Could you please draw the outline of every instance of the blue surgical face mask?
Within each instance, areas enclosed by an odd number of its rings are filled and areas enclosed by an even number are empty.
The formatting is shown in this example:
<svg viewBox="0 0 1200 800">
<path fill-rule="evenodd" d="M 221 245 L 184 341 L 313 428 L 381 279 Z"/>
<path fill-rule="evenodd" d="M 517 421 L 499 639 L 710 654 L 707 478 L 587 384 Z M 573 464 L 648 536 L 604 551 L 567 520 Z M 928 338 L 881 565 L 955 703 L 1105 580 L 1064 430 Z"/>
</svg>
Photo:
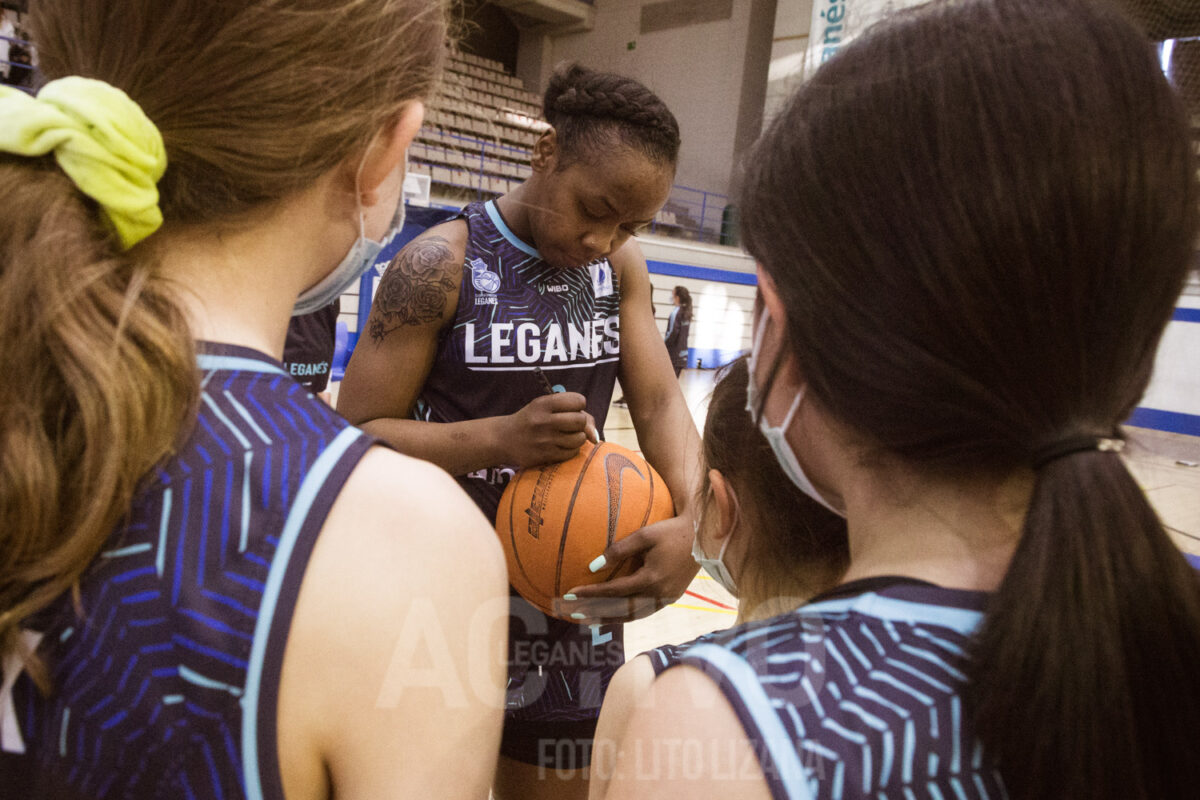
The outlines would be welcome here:
<svg viewBox="0 0 1200 800">
<path fill-rule="evenodd" d="M 760 403 L 755 382 L 756 369 L 766 326 L 770 319 L 765 304 L 757 325 L 756 337 L 748 361 L 747 410 L 768 442 L 784 473 L 802 492 L 837 515 L 845 518 L 845 513 L 832 505 L 820 494 L 805 473 L 786 438 L 786 434 L 801 404 L 807 387 L 801 387 L 781 424 L 772 428 L 766 420 L 765 411 L 759 416 L 759 410 L 765 403 L 765 396 Z"/>
<path fill-rule="evenodd" d="M 379 255 L 403 227 L 405 215 L 404 197 L 402 188 L 393 219 L 382 241 L 377 242 L 368 238 L 365 232 L 365 213 L 362 207 L 360 193 L 358 208 L 360 227 L 359 235 L 342 261 L 318 283 L 301 293 L 294 304 L 292 315 L 298 316 L 314 312 L 330 304 L 356 283 L 366 271 L 374 265 Z"/>
<path fill-rule="evenodd" d="M 725 538 L 718 556 L 714 558 L 707 557 L 700 542 L 699 532 L 700 524 L 699 520 L 694 520 L 694 537 L 692 549 L 693 558 L 708 574 L 715 581 L 734 597 L 739 597 L 735 580 L 727 567 L 723 562 L 723 558 L 732 537 L 732 532 Z"/>
</svg>

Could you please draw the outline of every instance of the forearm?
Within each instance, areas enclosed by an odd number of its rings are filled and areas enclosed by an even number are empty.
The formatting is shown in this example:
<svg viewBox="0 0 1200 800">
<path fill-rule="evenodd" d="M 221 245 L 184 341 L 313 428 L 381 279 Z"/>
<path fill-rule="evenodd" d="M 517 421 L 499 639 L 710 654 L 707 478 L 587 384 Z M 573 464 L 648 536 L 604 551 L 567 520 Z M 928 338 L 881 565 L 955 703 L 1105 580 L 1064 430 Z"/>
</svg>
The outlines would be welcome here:
<svg viewBox="0 0 1200 800">
<path fill-rule="evenodd" d="M 395 418 L 379 418 L 365 422 L 359 427 L 402 453 L 436 464 L 452 475 L 459 476 L 487 467 L 508 463 L 508 457 L 502 445 L 503 437 L 500 432 L 505 417 L 488 417 L 478 419 L 449 423 L 428 422 Z"/>
<path fill-rule="evenodd" d="M 653 400 L 644 408 L 630 409 L 641 448 L 647 459 L 661 475 L 671 493 L 677 515 L 685 515 L 691 507 L 700 487 L 701 467 L 701 441 L 693 419 L 681 392 L 676 385 Z"/>
</svg>

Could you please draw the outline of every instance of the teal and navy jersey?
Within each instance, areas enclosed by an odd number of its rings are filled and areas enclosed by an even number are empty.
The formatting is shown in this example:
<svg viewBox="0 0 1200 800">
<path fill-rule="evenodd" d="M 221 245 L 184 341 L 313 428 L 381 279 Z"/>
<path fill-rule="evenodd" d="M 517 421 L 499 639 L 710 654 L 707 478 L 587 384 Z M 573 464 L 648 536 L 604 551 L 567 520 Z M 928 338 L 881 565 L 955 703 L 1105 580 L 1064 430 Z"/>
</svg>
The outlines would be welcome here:
<svg viewBox="0 0 1200 800">
<path fill-rule="evenodd" d="M 300 383 L 314 393 L 324 392 L 328 387 L 336 346 L 337 318 L 340 311 L 340 298 L 330 304 L 309 314 L 292 317 L 286 335 L 283 354 L 283 365 L 285 370 Z"/>
<path fill-rule="evenodd" d="M 616 381 L 620 355 L 619 307 L 620 287 L 606 258 L 580 268 L 556 268 L 545 262 L 534 247 L 518 238 L 503 220 L 494 202 L 469 204 L 460 215 L 469 228 L 454 322 L 442 332 L 433 364 L 414 409 L 414 418 L 424 421 L 453 422 L 515 413 L 546 390 L 533 370 L 540 368 L 554 389 L 582 393 L 598 429 L 602 432 Z M 557 741 L 580 737 L 590 740 L 590 729 L 559 737 L 553 724 L 594 726 L 608 682 L 624 660 L 621 626 L 582 626 L 546 616 L 513 593 L 510 621 L 509 672 L 503 754 L 530 763 L 540 763 L 539 748 L 547 743 L 552 757 Z M 488 519 L 494 520 L 499 499 L 517 467 L 501 463 L 457 479 Z M 585 766 L 587 755 L 574 768 Z"/>
<path fill-rule="evenodd" d="M 194 429 L 179 451 L 146 477 L 125 524 L 115 531 L 80 581 L 78 611 L 66 595 L 28 625 L 40 639 L 39 653 L 49 668 L 54 693 L 42 697 L 26 674 L 18 678 L 10 696 L 1 698 L 15 716 L 17 731 L 4 727 L 4 750 L 24 750 L 28 766 L 36 772 L 34 798 L 282 798 L 276 731 L 278 690 L 285 645 L 303 575 L 318 534 L 349 474 L 373 442 L 287 375 L 279 362 L 247 348 L 201 343 L 199 360 L 203 386 Z"/>
<path fill-rule="evenodd" d="M 515 413 L 545 391 L 532 370 L 539 366 L 554 388 L 583 394 L 599 431 L 603 429 L 617 375 L 620 352 L 619 313 L 620 287 L 606 258 L 580 268 L 556 268 L 543 261 L 535 249 L 512 233 L 492 201 L 469 204 L 462 213 L 469 230 L 457 309 L 453 323 L 442 335 L 431 371 L 419 395 L 414 415 L 422 421 L 453 422 Z M 499 498 L 516 468 L 501 464 L 458 479 L 489 519 L 494 519 Z"/>
<path fill-rule="evenodd" d="M 961 695 L 968 642 L 982 619 L 987 594 L 947 589 L 906 579 L 871 579 L 844 585 L 794 612 L 720 632 L 663 659 L 701 669 L 715 681 L 736 712 L 776 800 L 838 800 L 854 798 L 893 800 L 998 800 L 1007 796 L 1000 775 L 971 731 Z"/>
</svg>

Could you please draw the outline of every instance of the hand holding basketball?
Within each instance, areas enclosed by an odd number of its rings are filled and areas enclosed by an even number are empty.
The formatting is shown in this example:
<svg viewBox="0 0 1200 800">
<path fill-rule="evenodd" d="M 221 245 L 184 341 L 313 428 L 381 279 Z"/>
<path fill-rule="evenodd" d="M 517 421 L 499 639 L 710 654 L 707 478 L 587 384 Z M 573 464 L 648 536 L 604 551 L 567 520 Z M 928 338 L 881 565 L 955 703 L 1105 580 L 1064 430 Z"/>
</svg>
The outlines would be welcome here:
<svg viewBox="0 0 1200 800">
<path fill-rule="evenodd" d="M 631 573 L 641 565 L 635 555 L 647 548 L 639 545 L 629 548 L 630 559 L 615 559 L 597 566 L 595 556 L 647 525 L 670 517 L 674 506 L 662 478 L 639 454 L 609 442 L 586 448 L 577 456 L 564 462 L 522 470 L 513 477 L 500 500 L 495 526 L 507 557 L 510 583 L 525 599 L 551 616 L 578 621 L 569 609 L 559 609 L 558 602 L 569 588 Z"/>
<path fill-rule="evenodd" d="M 581 624 L 625 622 L 647 616 L 681 597 L 699 569 L 691 553 L 694 531 L 689 517 L 677 516 L 648 525 L 613 543 L 603 553 L 605 564 L 630 563 L 641 564 L 634 572 L 617 575 L 602 583 L 573 587 L 567 592 L 577 596 L 577 602 L 560 602 L 560 615 L 583 614 Z"/>
<path fill-rule="evenodd" d="M 501 436 L 509 451 L 508 463 L 523 467 L 561 462 L 574 457 L 589 438 L 587 430 L 592 418 L 585 410 L 586 401 L 583 395 L 573 392 L 558 392 L 537 397 L 516 413 L 504 418 L 505 424 Z"/>
</svg>

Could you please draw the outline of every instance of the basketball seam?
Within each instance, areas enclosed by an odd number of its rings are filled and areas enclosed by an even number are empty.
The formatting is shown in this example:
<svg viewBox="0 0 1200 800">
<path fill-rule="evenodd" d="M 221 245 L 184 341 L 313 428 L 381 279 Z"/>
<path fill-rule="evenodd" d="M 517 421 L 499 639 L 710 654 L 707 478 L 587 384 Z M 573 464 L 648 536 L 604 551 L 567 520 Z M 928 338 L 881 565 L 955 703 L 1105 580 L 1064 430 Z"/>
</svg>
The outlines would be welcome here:
<svg viewBox="0 0 1200 800">
<path fill-rule="evenodd" d="M 650 491 L 645 514 L 639 527 L 645 526 L 653 509 L 654 504 L 655 482 L 655 473 L 652 466 L 647 462 L 649 468 L 648 475 L 650 487 Z"/>
<path fill-rule="evenodd" d="M 518 568 L 527 585 L 532 588 L 537 586 L 527 573 L 520 558 L 520 553 L 515 538 L 515 526 L 513 516 L 513 510 L 516 505 L 516 495 L 517 487 L 513 486 L 513 493 L 510 497 L 508 512 L 509 512 L 509 532 L 512 554 Z M 513 483 L 518 482 L 523 475 L 513 479 Z"/>
<path fill-rule="evenodd" d="M 563 525 L 555 574 L 555 596 L 561 595 L 561 572 L 566 543 L 569 533 L 571 517 L 577 496 L 591 462 L 601 449 L 601 445 L 595 445 L 592 451 L 588 456 L 578 474 L 572 493 Z"/>
<path fill-rule="evenodd" d="M 608 497 L 608 519 L 606 537 L 606 548 L 612 544 L 615 536 L 615 530 L 620 520 L 620 514 L 623 492 L 623 472 L 631 468 L 638 477 L 644 480 L 648 476 L 643 476 L 636 464 L 623 454 L 617 453 L 611 453 L 606 455 L 604 463 L 605 471 L 605 484 Z M 611 483 L 612 475 L 609 465 L 609 460 L 619 454 L 624 461 L 617 470 L 617 493 L 616 502 L 614 507 Z"/>
</svg>

